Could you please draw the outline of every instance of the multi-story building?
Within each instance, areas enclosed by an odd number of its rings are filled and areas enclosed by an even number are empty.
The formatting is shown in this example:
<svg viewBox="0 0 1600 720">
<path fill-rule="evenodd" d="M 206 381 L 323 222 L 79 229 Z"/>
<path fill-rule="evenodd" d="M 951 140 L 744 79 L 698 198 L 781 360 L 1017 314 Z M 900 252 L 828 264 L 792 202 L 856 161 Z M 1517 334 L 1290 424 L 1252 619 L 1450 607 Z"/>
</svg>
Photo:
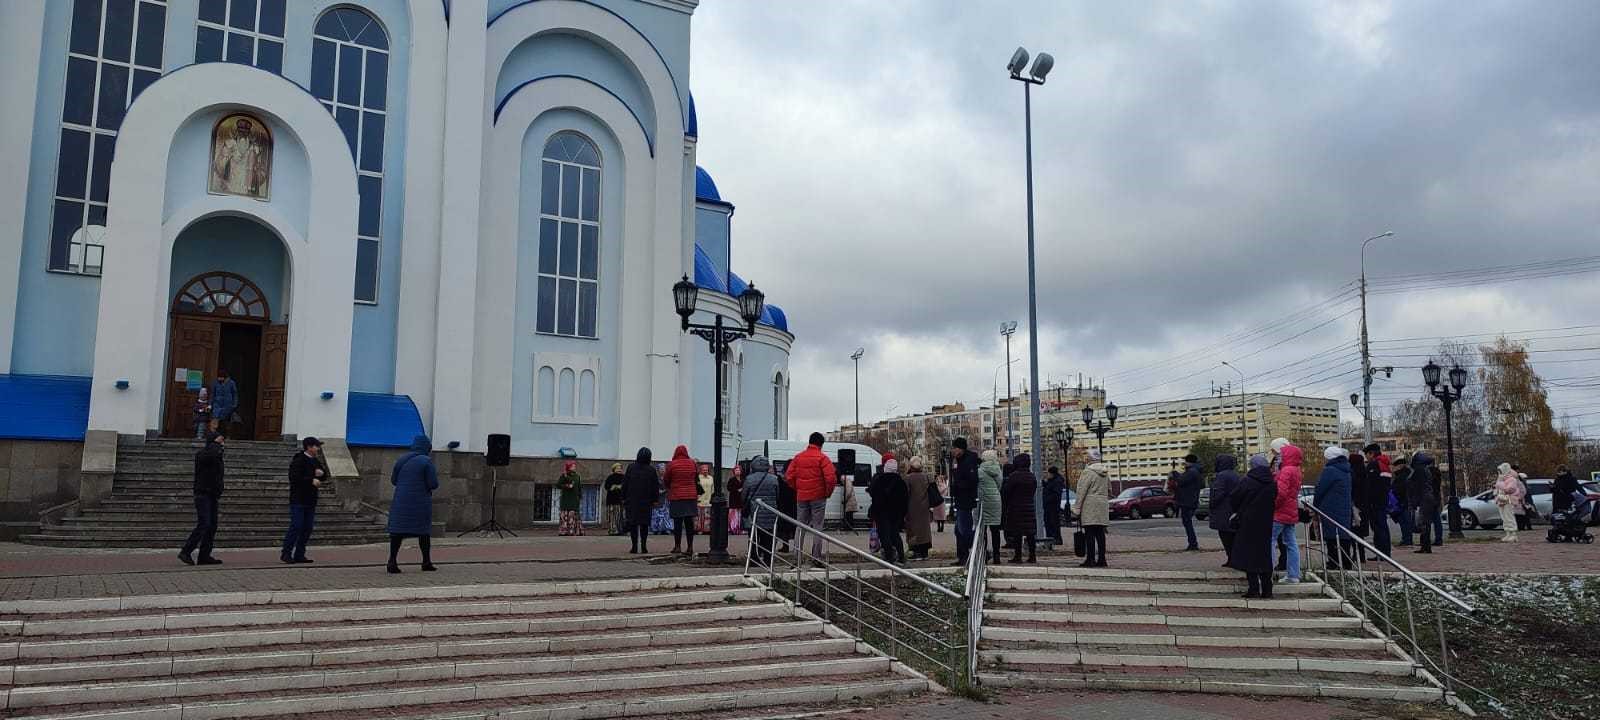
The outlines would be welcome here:
<svg viewBox="0 0 1600 720">
<path fill-rule="evenodd" d="M 1105 438 L 1105 460 L 1111 471 L 1114 489 L 1135 484 L 1161 482 L 1197 439 L 1203 436 L 1229 443 L 1241 457 L 1264 450 L 1275 437 L 1285 437 L 1307 448 L 1340 443 L 1338 400 L 1277 394 L 1248 394 L 1167 401 L 1121 406 L 1115 427 Z M 1096 438 L 1079 433 L 1092 446 Z"/>
<path fill-rule="evenodd" d="M 895 417 L 868 425 L 848 424 L 824 434 L 829 441 L 850 442 L 861 442 L 884 445 L 886 449 L 908 450 L 916 454 L 933 455 L 958 437 L 965 438 L 973 448 L 993 448 L 997 435 L 996 414 L 991 407 L 968 408 L 961 402 L 930 407 L 928 412 Z"/>
</svg>

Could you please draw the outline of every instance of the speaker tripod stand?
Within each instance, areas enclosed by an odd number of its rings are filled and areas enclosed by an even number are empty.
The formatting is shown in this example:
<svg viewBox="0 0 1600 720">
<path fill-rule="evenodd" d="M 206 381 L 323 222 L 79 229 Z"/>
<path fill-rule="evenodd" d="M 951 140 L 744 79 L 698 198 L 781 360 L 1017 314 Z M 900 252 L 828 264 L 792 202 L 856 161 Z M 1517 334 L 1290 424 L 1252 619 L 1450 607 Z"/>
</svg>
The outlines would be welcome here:
<svg viewBox="0 0 1600 720">
<path fill-rule="evenodd" d="M 500 539 L 504 539 L 504 534 L 509 534 L 514 537 L 519 537 L 515 532 L 499 524 L 496 519 L 498 480 L 498 468 L 492 468 L 491 500 L 490 505 L 490 516 L 489 520 L 470 530 L 460 533 L 458 538 L 469 534 L 486 534 L 492 532 Z"/>
</svg>

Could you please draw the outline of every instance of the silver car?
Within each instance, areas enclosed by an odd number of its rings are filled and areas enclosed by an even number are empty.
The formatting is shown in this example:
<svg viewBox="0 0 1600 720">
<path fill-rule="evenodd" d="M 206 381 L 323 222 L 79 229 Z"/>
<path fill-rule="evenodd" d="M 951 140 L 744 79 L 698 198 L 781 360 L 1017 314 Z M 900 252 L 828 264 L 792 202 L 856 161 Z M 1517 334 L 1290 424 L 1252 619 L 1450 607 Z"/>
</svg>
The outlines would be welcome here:
<svg viewBox="0 0 1600 720">
<path fill-rule="evenodd" d="M 1466 529 L 1487 528 L 1495 528 L 1501 525 L 1499 508 L 1494 502 L 1494 491 L 1491 489 L 1475 496 L 1462 498 L 1460 502 L 1461 525 Z M 1547 519 L 1552 510 L 1552 493 L 1553 479 L 1530 479 L 1525 481 L 1533 504 L 1538 514 L 1537 522 Z M 1591 496 L 1600 495 L 1600 485 L 1594 482 L 1580 483 L 1581 490 Z"/>
</svg>

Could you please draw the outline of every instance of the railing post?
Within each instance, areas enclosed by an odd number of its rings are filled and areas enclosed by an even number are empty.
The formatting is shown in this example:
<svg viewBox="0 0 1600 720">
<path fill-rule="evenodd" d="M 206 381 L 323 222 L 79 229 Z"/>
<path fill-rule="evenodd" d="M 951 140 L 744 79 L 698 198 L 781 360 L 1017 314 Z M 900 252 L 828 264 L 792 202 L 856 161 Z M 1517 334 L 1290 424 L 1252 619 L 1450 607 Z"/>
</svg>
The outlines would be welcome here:
<svg viewBox="0 0 1600 720">
<path fill-rule="evenodd" d="M 1445 611 L 1442 605 L 1436 610 L 1437 630 L 1439 635 L 1441 650 L 1441 664 L 1443 672 L 1445 688 L 1447 693 L 1453 693 L 1453 683 L 1449 665 L 1449 655 L 1443 615 Z"/>
<path fill-rule="evenodd" d="M 896 602 L 891 601 L 889 604 L 890 612 L 890 637 L 892 653 L 893 657 L 898 658 L 901 654 L 899 649 L 896 606 Z M 889 577 L 890 595 L 891 599 L 898 599 L 896 592 L 895 574 L 891 573 Z"/>
</svg>

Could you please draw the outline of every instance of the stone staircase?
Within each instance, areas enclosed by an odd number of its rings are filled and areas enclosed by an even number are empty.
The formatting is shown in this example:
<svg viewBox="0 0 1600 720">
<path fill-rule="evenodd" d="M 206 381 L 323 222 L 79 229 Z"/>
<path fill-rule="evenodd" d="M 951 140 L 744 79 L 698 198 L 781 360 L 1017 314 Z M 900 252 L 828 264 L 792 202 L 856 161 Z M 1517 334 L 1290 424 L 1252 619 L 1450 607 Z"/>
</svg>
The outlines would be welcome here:
<svg viewBox="0 0 1600 720">
<path fill-rule="evenodd" d="M 36 720 L 204 720 L 247 717 L 340 718 L 510 718 L 546 720 L 725 713 L 883 697 L 928 691 L 930 683 L 885 657 L 869 654 L 854 639 L 818 620 L 802 617 L 734 574 L 715 577 L 321 591 L 253 592 L 0 603 L 0 717 Z"/>
<path fill-rule="evenodd" d="M 24 543 L 63 547 L 107 548 L 118 547 L 179 547 L 195 523 L 193 499 L 193 456 L 202 444 L 195 441 L 164 439 L 141 441 L 120 440 L 111 495 L 98 507 L 73 510 L 59 520 L 42 522 L 39 532 L 22 536 Z M 288 466 L 299 445 L 291 442 L 229 441 L 225 452 L 226 476 L 216 543 L 218 548 L 267 547 L 279 544 L 287 528 Z M 313 544 L 360 544 L 385 541 L 387 537 L 376 516 L 343 509 L 337 499 L 337 483 L 325 483 L 320 497 Z"/>
<path fill-rule="evenodd" d="M 1419 675 L 1416 666 L 1318 581 L 1275 586 L 1273 600 L 1244 600 L 1243 576 L 1235 572 L 1146 571 L 1041 565 L 992 567 L 989 574 L 980 647 L 980 683 L 992 687 L 1032 687 L 1066 689 L 1126 689 L 1264 695 L 1290 695 L 1418 701 L 1442 701 L 1443 691 Z"/>
</svg>

